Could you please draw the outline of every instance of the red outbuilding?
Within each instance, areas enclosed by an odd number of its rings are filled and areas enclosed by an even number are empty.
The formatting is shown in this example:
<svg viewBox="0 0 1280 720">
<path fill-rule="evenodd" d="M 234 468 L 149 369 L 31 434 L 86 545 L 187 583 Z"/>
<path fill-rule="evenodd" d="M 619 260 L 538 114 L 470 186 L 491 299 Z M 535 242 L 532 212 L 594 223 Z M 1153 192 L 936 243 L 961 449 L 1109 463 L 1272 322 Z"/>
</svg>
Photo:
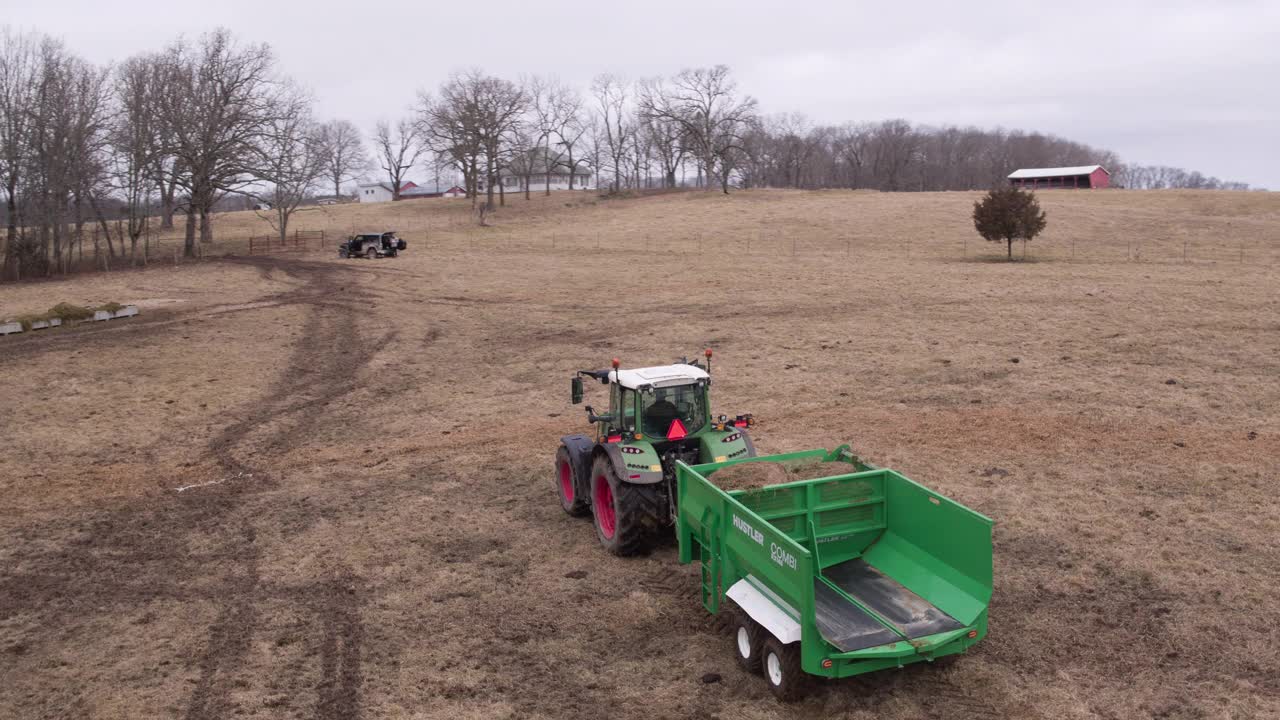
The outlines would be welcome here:
<svg viewBox="0 0 1280 720">
<path fill-rule="evenodd" d="M 1011 184 L 1018 187 L 1036 189 L 1063 189 L 1108 188 L 1110 183 L 1110 173 L 1101 165 L 1029 169 L 1019 169 L 1007 176 Z"/>
</svg>

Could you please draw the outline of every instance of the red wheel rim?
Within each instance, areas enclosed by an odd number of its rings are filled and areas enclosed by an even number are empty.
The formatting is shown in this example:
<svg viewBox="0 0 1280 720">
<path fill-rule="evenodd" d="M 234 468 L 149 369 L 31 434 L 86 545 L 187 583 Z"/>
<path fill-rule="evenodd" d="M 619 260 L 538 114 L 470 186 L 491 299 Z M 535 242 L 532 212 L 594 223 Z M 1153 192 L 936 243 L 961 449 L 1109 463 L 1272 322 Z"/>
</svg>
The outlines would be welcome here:
<svg viewBox="0 0 1280 720">
<path fill-rule="evenodd" d="M 568 462 L 561 462 L 558 467 L 560 487 L 565 504 L 569 504 L 574 501 L 575 495 L 570 468 Z"/>
<path fill-rule="evenodd" d="M 615 532 L 615 511 L 613 501 L 612 491 L 607 479 L 602 475 L 596 478 L 594 484 L 594 512 L 599 528 L 606 539 L 612 539 Z"/>
</svg>

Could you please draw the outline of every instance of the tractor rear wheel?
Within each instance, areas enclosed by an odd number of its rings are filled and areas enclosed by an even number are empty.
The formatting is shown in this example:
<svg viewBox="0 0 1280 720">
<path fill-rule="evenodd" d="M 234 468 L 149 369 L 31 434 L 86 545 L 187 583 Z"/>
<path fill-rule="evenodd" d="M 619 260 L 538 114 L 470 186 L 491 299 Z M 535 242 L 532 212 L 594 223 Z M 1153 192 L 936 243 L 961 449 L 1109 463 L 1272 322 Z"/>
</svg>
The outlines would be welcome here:
<svg viewBox="0 0 1280 720">
<path fill-rule="evenodd" d="M 783 644 L 773 636 L 765 639 L 762 656 L 765 680 L 774 696 L 784 702 L 793 702 L 801 698 L 807 688 L 808 677 L 801 667 L 800 648 L 798 642 Z"/>
<path fill-rule="evenodd" d="M 562 445 L 557 449 L 555 464 L 555 478 L 557 493 L 563 510 L 571 516 L 578 517 L 584 516 L 589 512 L 591 503 L 589 493 L 579 493 L 574 470 L 568 448 Z"/>
<path fill-rule="evenodd" d="M 607 456 L 601 455 L 593 460 L 590 485 L 591 495 L 591 506 L 598 538 L 603 546 L 614 555 L 623 556 L 635 555 L 648 549 L 651 530 L 657 523 L 652 508 L 656 506 L 653 486 L 625 483 L 617 476 L 613 464 Z"/>
</svg>

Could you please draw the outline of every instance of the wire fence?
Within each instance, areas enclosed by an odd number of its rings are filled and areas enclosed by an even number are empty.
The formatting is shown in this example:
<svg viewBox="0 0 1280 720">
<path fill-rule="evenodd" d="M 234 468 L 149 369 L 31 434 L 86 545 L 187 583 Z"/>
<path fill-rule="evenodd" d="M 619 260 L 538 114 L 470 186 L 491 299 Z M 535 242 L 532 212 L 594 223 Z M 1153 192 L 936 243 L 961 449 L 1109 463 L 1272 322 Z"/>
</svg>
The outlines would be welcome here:
<svg viewBox="0 0 1280 720">
<path fill-rule="evenodd" d="M 708 255 L 742 257 L 846 259 L 875 257 L 964 262 L 1000 261 L 1009 259 L 1006 244 L 989 243 L 980 239 L 910 240 L 894 243 L 864 238 L 823 238 L 756 235 L 730 236 L 711 234 L 675 238 L 637 233 L 558 233 L 515 236 L 479 233 L 422 235 L 416 241 L 412 230 L 400 234 L 410 240 L 410 249 L 449 252 L 471 251 L 484 252 L 565 253 L 598 252 L 679 255 Z M 1013 261 L 1103 263 L 1280 265 L 1280 242 L 1186 239 L 1108 244 L 1098 241 L 1015 242 L 1012 248 Z"/>
<path fill-rule="evenodd" d="M 455 207 L 446 212 L 416 215 L 372 214 L 365 228 L 359 218 L 343 223 L 362 231 L 393 229 L 408 242 L 410 252 L 457 253 L 461 252 L 567 254 L 594 252 L 683 256 L 819 259 L 835 261 L 874 258 L 967 262 L 993 262 L 1007 259 L 1007 246 L 964 234 L 923 238 L 894 238 L 854 232 L 841 236 L 810 227 L 796 233 L 761 230 L 744 232 L 704 231 L 686 226 L 675 232 L 644 231 L 585 220 L 570 225 L 552 216 L 559 211 L 555 206 L 522 214 L 521 224 L 505 222 L 482 228 L 470 207 Z M 1194 236 L 1113 240 L 1091 236 L 1057 236 L 1013 243 L 1013 260 L 1040 262 L 1185 264 L 1280 265 L 1280 237 L 1261 236 L 1249 239 Z M 104 244 L 90 234 L 91 255 L 63 263 L 64 273 L 106 271 L 164 263 L 177 265 L 232 255 L 278 255 L 331 252 L 336 259 L 339 235 L 331 229 L 297 229 L 283 240 L 277 235 L 219 236 L 215 242 L 194 244 L 194 257 L 185 256 L 182 236 L 152 238 L 127 252 L 106 253 Z"/>
<path fill-rule="evenodd" d="M 145 238 L 126 247 L 120 243 L 109 244 L 100 240 L 97 231 L 86 233 L 84 238 L 69 245 L 60 257 L 47 257 L 44 272 L 22 275 L 20 267 L 14 267 L 10 277 L 0 277 L 0 283 L 95 272 L 105 272 L 163 264 L 179 265 L 185 263 L 211 260 L 230 255 L 265 255 L 299 253 L 326 249 L 330 233 L 320 230 L 297 230 L 283 238 L 278 235 L 254 235 L 220 238 L 212 242 L 195 242 L 192 247 L 193 254 L 188 256 L 185 251 L 185 239 L 181 237 Z M 0 242 L 0 257 L 4 257 L 5 247 Z M 85 253 L 86 239 L 89 252 Z"/>
</svg>

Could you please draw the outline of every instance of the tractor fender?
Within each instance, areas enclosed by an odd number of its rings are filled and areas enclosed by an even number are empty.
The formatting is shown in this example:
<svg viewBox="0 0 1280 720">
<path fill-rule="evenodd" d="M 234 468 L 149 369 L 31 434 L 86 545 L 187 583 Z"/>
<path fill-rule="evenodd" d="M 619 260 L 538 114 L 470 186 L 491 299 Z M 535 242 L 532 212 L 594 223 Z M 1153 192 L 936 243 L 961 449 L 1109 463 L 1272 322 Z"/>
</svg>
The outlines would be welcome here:
<svg viewBox="0 0 1280 720">
<path fill-rule="evenodd" d="M 582 492 L 586 496 L 593 455 L 593 449 L 594 441 L 585 435 L 579 434 L 560 437 L 561 444 L 567 449 L 574 474 L 576 489 Z"/>
<path fill-rule="evenodd" d="M 625 482 L 633 484 L 655 484 L 661 482 L 664 474 L 660 471 L 641 470 L 636 468 L 628 468 L 619 445 L 615 443 L 597 443 L 594 454 L 606 456 L 612 464 L 617 477 Z"/>
<path fill-rule="evenodd" d="M 706 433 L 701 436 L 701 455 L 709 461 L 713 460 L 718 461 L 757 457 L 757 451 L 751 438 L 744 428 L 726 428 L 725 430 Z"/>
</svg>

